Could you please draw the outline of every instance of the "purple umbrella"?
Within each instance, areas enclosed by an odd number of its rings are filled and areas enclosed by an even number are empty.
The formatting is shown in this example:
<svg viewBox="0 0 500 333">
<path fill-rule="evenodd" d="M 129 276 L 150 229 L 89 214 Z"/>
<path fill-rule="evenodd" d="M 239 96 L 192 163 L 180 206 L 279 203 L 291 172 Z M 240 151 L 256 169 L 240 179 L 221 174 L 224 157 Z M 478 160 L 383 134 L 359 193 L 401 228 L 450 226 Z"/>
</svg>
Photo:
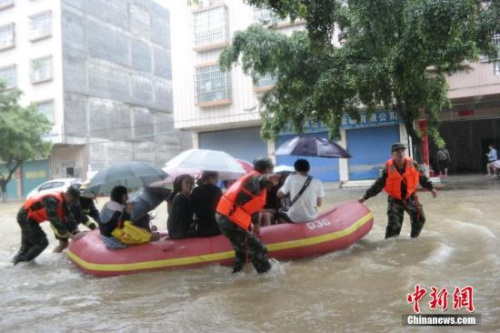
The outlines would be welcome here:
<svg viewBox="0 0 500 333">
<path fill-rule="evenodd" d="M 276 151 L 275 155 L 285 155 L 308 156 L 335 158 L 350 158 L 351 156 L 346 150 L 334 142 L 323 138 L 307 136 L 298 136 L 285 142 Z"/>
</svg>

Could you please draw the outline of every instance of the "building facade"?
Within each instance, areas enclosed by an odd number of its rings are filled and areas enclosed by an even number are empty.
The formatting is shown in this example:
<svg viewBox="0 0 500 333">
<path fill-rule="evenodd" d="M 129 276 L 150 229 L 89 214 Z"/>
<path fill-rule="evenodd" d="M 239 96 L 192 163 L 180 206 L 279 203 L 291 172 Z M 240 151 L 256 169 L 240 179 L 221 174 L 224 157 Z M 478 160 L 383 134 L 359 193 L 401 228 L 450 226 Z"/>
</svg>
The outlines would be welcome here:
<svg viewBox="0 0 500 333">
<path fill-rule="evenodd" d="M 441 122 L 440 132 L 445 141 L 451 157 L 450 173 L 486 173 L 488 145 L 492 144 L 498 149 L 500 145 L 500 62 L 495 59 L 487 59 L 483 57 L 479 63 L 470 64 L 471 69 L 467 72 L 457 73 L 448 78 L 450 89 L 448 95 L 452 102 L 452 108 L 441 113 Z M 436 154 L 438 150 L 431 141 L 429 148 L 431 165 L 437 170 Z M 500 34 L 493 39 L 500 46 Z"/>
<path fill-rule="evenodd" d="M 149 162 L 160 166 L 183 149 L 191 147 L 191 135 L 174 129 L 170 29 L 170 15 L 168 10 L 152 0 L 68 0 L 48 1 L 0 0 L 0 75 L 7 83 L 7 88 L 17 87 L 24 92 L 22 104 L 36 103 L 38 110 L 46 115 L 54 124 L 47 138 L 55 144 L 49 160 L 28 162 L 16 177 L 21 183 L 21 191 L 17 190 L 17 195 L 25 195 L 34 186 L 50 178 L 68 177 L 87 178 L 88 173 L 99 170 L 115 162 L 138 160 Z"/>
<path fill-rule="evenodd" d="M 291 22 L 276 18 L 271 12 L 250 7 L 241 0 L 201 0 L 190 4 L 186 1 L 172 1 L 172 25 L 184 33 L 172 34 L 175 127 L 192 131 L 194 147 L 225 150 L 236 157 L 250 161 L 259 156 L 266 155 L 274 157 L 277 163 L 291 165 L 297 158 L 293 156 L 273 156 L 275 148 L 297 134 L 284 130 L 273 143 L 260 140 L 259 94 L 273 86 L 272 78 L 266 76 L 256 83 L 237 66 L 227 73 L 222 73 L 217 66 L 219 54 L 230 44 L 235 31 L 246 29 L 250 24 L 259 23 L 286 34 L 298 29 L 304 29 L 304 22 Z M 452 109 L 441 112 L 442 125 L 440 131 L 452 156 L 450 172 L 481 172 L 485 169 L 487 148 L 489 144 L 500 146 L 499 138 L 500 126 L 500 62 L 482 59 L 480 63 L 471 64 L 471 71 L 451 75 L 448 79 L 450 87 L 449 96 L 453 105 Z M 341 145 L 349 150 L 353 158 L 346 160 L 311 158 L 312 174 L 325 181 L 353 181 L 374 179 L 390 154 L 390 144 L 399 141 L 412 145 L 403 125 L 396 112 L 384 111 L 369 116 L 362 116 L 360 124 L 345 116 L 341 130 Z M 430 166 L 437 172 L 436 154 L 437 150 L 433 142 L 424 136 L 424 151 L 427 155 Z M 327 131 L 319 124 L 308 123 L 304 129 L 306 134 L 327 138 Z M 426 121 L 420 121 L 414 125 L 424 130 Z M 500 45 L 500 35 L 494 39 Z"/>
<path fill-rule="evenodd" d="M 237 66 L 227 73 L 222 73 L 218 67 L 218 58 L 222 50 L 229 45 L 235 31 L 246 29 L 251 24 L 259 23 L 288 35 L 295 30 L 305 28 L 305 21 L 292 22 L 277 18 L 270 11 L 249 6 L 241 0 L 222 1 L 218 0 L 204 0 L 191 5 L 184 1 L 173 1 L 172 6 L 172 26 L 184 32 L 180 34 L 172 34 L 172 45 L 175 127 L 181 129 L 192 130 L 194 147 L 223 150 L 238 158 L 250 161 L 260 156 L 270 156 L 275 158 L 277 164 L 293 165 L 297 157 L 291 156 L 274 156 L 275 148 L 297 134 L 284 130 L 274 142 L 265 142 L 260 137 L 259 94 L 273 87 L 273 81 L 270 76 L 262 77 L 256 83 Z M 354 157 L 348 160 L 342 159 L 309 158 L 312 174 L 324 181 L 340 181 L 370 179 L 376 178 L 386 156 L 390 156 L 389 147 L 394 141 L 406 140 L 406 131 L 394 112 L 380 112 L 369 118 L 363 117 L 359 124 L 348 118 L 344 120 L 340 144 L 348 149 Z M 317 124 L 308 124 L 304 130 L 307 135 L 327 137 L 327 130 Z"/>
</svg>

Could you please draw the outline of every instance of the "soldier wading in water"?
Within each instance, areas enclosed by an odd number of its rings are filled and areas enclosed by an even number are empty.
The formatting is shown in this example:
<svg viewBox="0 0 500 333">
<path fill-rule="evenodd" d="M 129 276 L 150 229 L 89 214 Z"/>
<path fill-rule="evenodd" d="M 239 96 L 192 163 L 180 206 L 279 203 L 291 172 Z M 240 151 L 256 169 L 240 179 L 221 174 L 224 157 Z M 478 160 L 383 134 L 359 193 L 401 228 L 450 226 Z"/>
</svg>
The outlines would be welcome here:
<svg viewBox="0 0 500 333">
<path fill-rule="evenodd" d="M 417 238 L 421 232 L 425 222 L 425 215 L 421 205 L 418 200 L 416 189 L 419 183 L 425 188 L 432 192 L 432 196 L 436 199 L 437 193 L 429 179 L 424 173 L 419 170 L 419 166 L 409 157 L 404 156 L 406 148 L 404 144 L 400 143 L 396 143 L 391 146 L 392 158 L 387 161 L 382 174 L 358 201 L 362 203 L 371 197 L 376 196 L 380 191 L 385 190 L 388 194 L 388 207 L 387 211 L 388 219 L 388 223 L 386 230 L 385 239 L 400 235 L 405 210 L 410 215 L 411 223 L 411 238 Z"/>
</svg>

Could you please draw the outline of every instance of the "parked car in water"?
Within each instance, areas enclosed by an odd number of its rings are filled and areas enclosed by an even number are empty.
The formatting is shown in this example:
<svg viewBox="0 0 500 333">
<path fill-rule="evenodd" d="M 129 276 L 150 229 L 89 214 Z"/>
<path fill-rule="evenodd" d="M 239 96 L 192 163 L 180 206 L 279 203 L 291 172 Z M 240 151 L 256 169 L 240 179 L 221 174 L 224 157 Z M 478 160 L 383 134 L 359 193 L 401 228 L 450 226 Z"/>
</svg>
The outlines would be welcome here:
<svg viewBox="0 0 500 333">
<path fill-rule="evenodd" d="M 28 199 L 34 196 L 50 192 L 61 191 L 65 191 L 72 185 L 76 185 L 81 186 L 83 180 L 76 178 L 63 178 L 59 179 L 54 179 L 43 183 L 38 186 L 28 193 L 27 198 Z"/>
</svg>

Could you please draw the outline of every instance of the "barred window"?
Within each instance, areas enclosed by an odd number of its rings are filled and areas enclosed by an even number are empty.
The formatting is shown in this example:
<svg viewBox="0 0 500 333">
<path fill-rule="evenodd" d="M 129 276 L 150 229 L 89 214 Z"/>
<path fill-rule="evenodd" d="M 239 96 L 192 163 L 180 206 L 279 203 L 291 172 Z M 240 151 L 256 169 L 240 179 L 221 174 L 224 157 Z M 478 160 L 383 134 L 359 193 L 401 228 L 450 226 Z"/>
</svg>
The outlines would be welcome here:
<svg viewBox="0 0 500 333">
<path fill-rule="evenodd" d="M 40 39 L 51 36 L 51 11 L 47 11 L 40 13 L 30 17 L 30 28 L 29 37 L 31 41 L 39 40 Z"/>
<path fill-rule="evenodd" d="M 267 74 L 259 78 L 256 84 L 257 87 L 263 87 L 272 86 L 276 83 L 276 79 L 273 75 L 269 74 Z"/>
<path fill-rule="evenodd" d="M 196 80 L 197 98 L 197 102 L 200 103 L 231 99 L 230 88 L 230 72 L 221 72 L 217 64 L 196 68 Z"/>
<path fill-rule="evenodd" d="M 36 83 L 51 80 L 52 78 L 52 56 L 41 58 L 31 60 L 30 67 L 30 78 L 32 83 Z"/>
<path fill-rule="evenodd" d="M 253 10 L 253 15 L 254 21 L 260 23 L 264 25 L 273 25 L 285 22 L 289 22 L 288 18 L 283 19 L 276 13 L 269 9 L 265 8 L 260 8 L 254 7 Z"/>
<path fill-rule="evenodd" d="M 0 80 L 2 80 L 5 86 L 5 89 L 8 89 L 15 88 L 17 84 L 17 81 L 16 66 L 14 65 L 6 67 L 0 68 Z"/>
<path fill-rule="evenodd" d="M 493 64 L 493 68 L 494 74 L 495 76 L 500 75 L 500 62 L 494 62 Z"/>
<path fill-rule="evenodd" d="M 10 48 L 11 47 L 15 45 L 15 23 L 11 23 L 6 25 L 0 26 L 0 49 Z"/>
<path fill-rule="evenodd" d="M 53 100 L 49 100 L 51 101 L 45 101 L 36 103 L 37 112 L 45 115 L 50 122 L 54 123 L 54 104 Z"/>
<path fill-rule="evenodd" d="M 229 42 L 229 33 L 228 20 L 227 7 L 223 5 L 219 6 L 213 7 L 194 12 L 195 45 L 196 46 Z"/>
<path fill-rule="evenodd" d="M 0 10 L 5 8 L 9 7 L 14 4 L 14 0 L 0 0 Z"/>
<path fill-rule="evenodd" d="M 496 45 L 497 49 L 497 57 L 495 58 L 491 58 L 486 55 L 482 54 L 480 56 L 480 61 L 483 62 L 488 62 L 492 61 L 496 59 L 500 59 L 500 33 L 495 33 L 492 38 L 491 43 L 492 41 L 492 44 Z"/>
</svg>

